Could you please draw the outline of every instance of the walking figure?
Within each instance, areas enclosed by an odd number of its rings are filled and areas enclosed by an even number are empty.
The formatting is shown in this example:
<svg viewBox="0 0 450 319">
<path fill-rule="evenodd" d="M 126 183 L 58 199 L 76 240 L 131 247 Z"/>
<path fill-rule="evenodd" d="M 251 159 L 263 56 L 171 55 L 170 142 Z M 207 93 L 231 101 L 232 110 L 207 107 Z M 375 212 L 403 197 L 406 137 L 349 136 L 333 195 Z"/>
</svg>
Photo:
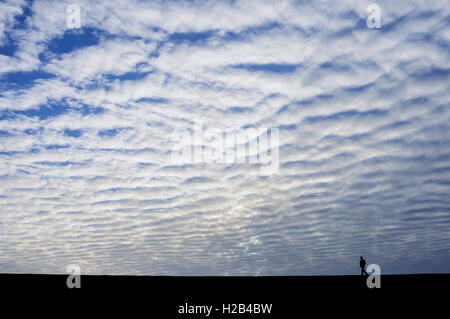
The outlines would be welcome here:
<svg viewBox="0 0 450 319">
<path fill-rule="evenodd" d="M 364 273 L 367 277 L 368 276 L 370 275 L 366 272 L 365 268 L 366 262 L 365 260 L 361 255 L 360 259 L 361 275 L 362 277 Z"/>
</svg>

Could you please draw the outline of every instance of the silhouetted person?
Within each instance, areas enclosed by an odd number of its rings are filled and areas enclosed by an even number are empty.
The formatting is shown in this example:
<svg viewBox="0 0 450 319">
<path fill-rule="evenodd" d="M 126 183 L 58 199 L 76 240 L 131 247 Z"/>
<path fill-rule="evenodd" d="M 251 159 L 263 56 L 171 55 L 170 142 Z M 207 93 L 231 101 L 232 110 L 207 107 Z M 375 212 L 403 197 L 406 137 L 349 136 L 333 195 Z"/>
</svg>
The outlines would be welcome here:
<svg viewBox="0 0 450 319">
<path fill-rule="evenodd" d="M 365 268 L 366 262 L 365 260 L 361 255 L 360 259 L 361 275 L 362 277 L 364 273 L 367 277 L 368 276 L 370 275 L 366 272 Z"/>
</svg>

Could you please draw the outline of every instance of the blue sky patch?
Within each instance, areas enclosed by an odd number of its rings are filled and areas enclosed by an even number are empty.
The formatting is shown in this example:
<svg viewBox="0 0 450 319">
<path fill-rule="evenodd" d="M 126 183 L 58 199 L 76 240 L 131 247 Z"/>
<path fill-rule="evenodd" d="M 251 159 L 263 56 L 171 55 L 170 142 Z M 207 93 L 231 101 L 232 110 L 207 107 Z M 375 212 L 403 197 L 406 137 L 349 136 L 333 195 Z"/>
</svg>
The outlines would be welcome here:
<svg viewBox="0 0 450 319">
<path fill-rule="evenodd" d="M 36 71 L 22 72 L 11 72 L 4 74 L 0 76 L 1 83 L 0 84 L 0 92 L 5 90 L 18 89 L 28 88 L 33 86 L 37 80 L 45 80 L 50 79 L 56 77 L 53 74 L 46 72 L 35 70 Z"/>
<path fill-rule="evenodd" d="M 79 137 L 83 134 L 83 131 L 80 129 L 70 130 L 72 129 L 65 129 L 64 131 L 64 135 L 66 135 L 72 137 L 78 138 Z"/>
<path fill-rule="evenodd" d="M 180 43 L 178 42 L 187 42 L 193 44 L 207 40 L 215 34 L 215 31 L 211 30 L 203 32 L 183 32 L 185 33 L 177 32 L 173 33 L 169 35 L 168 40 L 168 41 Z"/>
<path fill-rule="evenodd" d="M 98 134 L 100 136 L 112 137 L 117 135 L 120 131 L 124 129 L 125 128 L 116 128 L 112 129 L 108 129 L 99 131 Z"/>
<path fill-rule="evenodd" d="M 272 63 L 269 63 L 265 64 L 240 64 L 232 66 L 232 68 L 238 69 L 242 69 L 247 71 L 254 72 L 262 71 L 263 72 L 284 73 L 290 73 L 294 72 L 297 68 L 301 67 L 301 64 L 282 64 Z"/>
<path fill-rule="evenodd" d="M 68 53 L 75 50 L 89 46 L 93 46 L 98 44 L 104 32 L 98 29 L 90 28 L 83 28 L 79 29 L 67 29 L 64 34 L 60 37 L 55 38 L 49 41 L 47 45 L 49 51 L 56 54 L 61 54 Z"/>
</svg>

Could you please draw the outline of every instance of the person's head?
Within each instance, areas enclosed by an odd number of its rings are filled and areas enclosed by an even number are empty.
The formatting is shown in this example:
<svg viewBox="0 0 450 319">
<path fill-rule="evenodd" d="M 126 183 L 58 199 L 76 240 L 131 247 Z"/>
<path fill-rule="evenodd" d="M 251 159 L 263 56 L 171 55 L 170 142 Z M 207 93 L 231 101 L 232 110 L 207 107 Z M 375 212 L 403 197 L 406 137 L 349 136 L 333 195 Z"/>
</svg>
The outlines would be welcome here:
<svg viewBox="0 0 450 319">
<path fill-rule="evenodd" d="M 361 257 L 360 255 L 360 259 L 363 259 L 362 255 Z"/>
</svg>

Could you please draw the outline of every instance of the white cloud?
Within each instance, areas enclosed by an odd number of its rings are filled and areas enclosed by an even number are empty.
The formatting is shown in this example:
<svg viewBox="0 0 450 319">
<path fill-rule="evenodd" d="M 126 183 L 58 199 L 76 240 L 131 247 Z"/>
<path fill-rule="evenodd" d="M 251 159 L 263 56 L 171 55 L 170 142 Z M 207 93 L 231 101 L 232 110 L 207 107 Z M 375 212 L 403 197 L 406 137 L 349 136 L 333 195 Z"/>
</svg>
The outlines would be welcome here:
<svg viewBox="0 0 450 319">
<path fill-rule="evenodd" d="M 7 40 L 6 37 L 6 33 L 10 31 L 13 26 L 15 22 L 15 17 L 21 15 L 23 11 L 22 7 L 25 5 L 25 1 L 21 0 L 8 0 L 0 3 L 0 45 L 4 45 Z"/>
<path fill-rule="evenodd" d="M 0 72 L 45 71 L 55 76 L 21 87 L 19 83 L 6 88 L 0 94 L 0 251 L 0 272 L 64 272 L 68 264 L 78 263 L 84 273 L 103 274 L 239 275 L 244 274 L 279 275 L 353 273 L 355 255 L 369 255 L 388 272 L 443 271 L 449 259 L 440 253 L 449 247 L 441 239 L 448 225 L 448 103 L 448 37 L 446 29 L 449 6 L 444 2 L 381 1 L 382 29 L 365 29 L 366 8 L 370 1 L 344 1 L 331 5 L 329 1 L 300 2 L 290 1 L 177 2 L 81 1 L 82 26 L 98 30 L 100 42 L 63 54 L 49 53 L 48 45 L 52 39 L 64 40 L 67 3 L 58 1 L 35 1 L 24 29 L 13 29 L 13 17 L 23 10 L 10 4 L 0 17 L 0 40 L 10 33 L 19 47 L 13 56 L 0 56 Z M 220 130 L 229 127 L 280 128 L 280 171 L 272 176 L 261 176 L 257 165 L 196 164 L 177 166 L 170 162 L 171 134 L 175 128 L 192 128 L 195 120 Z M 26 113 L 50 105 L 64 113 L 41 119 Z M 174 32 L 195 33 L 179 41 L 169 39 Z M 424 263 L 423 246 L 436 262 Z M 267 71 L 287 64 L 293 66 L 285 72 Z M 79 130 L 80 137 L 69 136 L 66 130 Z M 405 262 L 401 268 L 394 262 L 401 257 Z M 119 77 L 133 72 L 141 76 Z"/>
</svg>

